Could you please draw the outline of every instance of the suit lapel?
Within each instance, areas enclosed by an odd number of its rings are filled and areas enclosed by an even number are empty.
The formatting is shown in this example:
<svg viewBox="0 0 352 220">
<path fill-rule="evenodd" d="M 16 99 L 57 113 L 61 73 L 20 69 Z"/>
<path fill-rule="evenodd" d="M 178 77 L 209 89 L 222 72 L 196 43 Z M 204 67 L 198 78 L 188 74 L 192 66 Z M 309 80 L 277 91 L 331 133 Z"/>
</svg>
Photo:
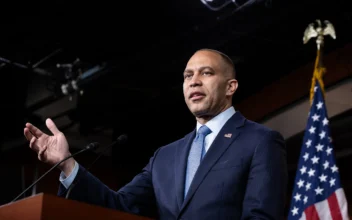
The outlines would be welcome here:
<svg viewBox="0 0 352 220">
<path fill-rule="evenodd" d="M 176 157 L 175 161 L 177 162 L 175 165 L 175 173 L 176 189 L 176 193 L 177 201 L 179 209 L 181 208 L 184 198 L 184 190 L 185 180 L 187 161 L 188 155 L 190 148 L 192 142 L 195 136 L 196 130 L 192 131 L 192 132 L 185 136 L 183 142 L 181 142 L 180 146 L 177 147 L 175 157 Z"/>
<path fill-rule="evenodd" d="M 182 205 L 180 212 L 181 213 L 184 208 L 189 202 L 193 196 L 199 186 L 206 176 L 209 171 L 223 154 L 233 141 L 237 138 L 240 133 L 240 129 L 237 127 L 241 127 L 244 123 L 245 118 L 237 111 L 225 124 L 223 128 L 222 128 L 212 144 L 208 151 L 205 155 L 197 171 L 191 184 L 187 195 Z M 183 162 L 186 163 L 188 155 L 181 155 L 186 158 L 182 158 Z M 184 165 L 183 170 L 183 175 L 182 177 L 184 182 L 185 168 L 186 164 L 182 164 Z"/>
</svg>

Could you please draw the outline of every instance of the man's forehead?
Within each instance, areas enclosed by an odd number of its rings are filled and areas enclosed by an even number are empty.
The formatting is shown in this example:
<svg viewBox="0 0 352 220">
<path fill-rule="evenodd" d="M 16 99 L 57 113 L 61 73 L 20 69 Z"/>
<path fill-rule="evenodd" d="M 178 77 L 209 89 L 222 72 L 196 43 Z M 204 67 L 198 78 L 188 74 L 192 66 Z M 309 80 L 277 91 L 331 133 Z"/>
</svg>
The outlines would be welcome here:
<svg viewBox="0 0 352 220">
<path fill-rule="evenodd" d="M 218 54 L 214 52 L 210 51 L 205 51 L 205 50 L 203 51 L 197 51 L 189 60 L 187 64 L 187 66 L 194 65 L 199 65 L 203 64 L 212 65 L 218 65 L 219 61 L 221 61 L 221 56 Z"/>
<path fill-rule="evenodd" d="M 230 73 L 231 77 L 235 78 L 236 76 L 235 68 L 232 60 L 225 54 L 219 51 L 205 48 L 206 49 L 201 49 L 195 52 L 191 58 L 189 60 L 187 64 L 184 72 L 191 72 L 199 70 L 206 68 L 211 68 L 215 71 L 220 71 L 226 73 Z"/>
</svg>

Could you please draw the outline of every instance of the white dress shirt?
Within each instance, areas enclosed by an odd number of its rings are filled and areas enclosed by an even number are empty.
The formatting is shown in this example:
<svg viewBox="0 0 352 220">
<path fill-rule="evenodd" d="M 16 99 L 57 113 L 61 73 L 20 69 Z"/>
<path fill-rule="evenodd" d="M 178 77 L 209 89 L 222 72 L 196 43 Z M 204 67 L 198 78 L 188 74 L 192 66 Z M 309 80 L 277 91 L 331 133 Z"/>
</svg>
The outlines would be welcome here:
<svg viewBox="0 0 352 220">
<path fill-rule="evenodd" d="M 205 153 L 208 151 L 211 145 L 218 134 L 226 122 L 235 114 L 235 110 L 233 106 L 231 106 L 231 107 L 221 113 L 215 117 L 213 118 L 205 124 L 212 132 L 206 136 L 205 141 Z M 197 131 L 203 125 L 198 122 L 197 123 Z"/>
</svg>

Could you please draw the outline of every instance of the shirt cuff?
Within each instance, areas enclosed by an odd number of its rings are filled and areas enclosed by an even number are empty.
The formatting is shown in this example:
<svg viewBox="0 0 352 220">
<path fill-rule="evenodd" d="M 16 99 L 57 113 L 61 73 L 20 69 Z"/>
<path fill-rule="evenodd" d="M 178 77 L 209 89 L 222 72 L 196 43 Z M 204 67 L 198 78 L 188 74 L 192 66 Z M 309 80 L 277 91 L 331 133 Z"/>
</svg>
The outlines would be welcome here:
<svg viewBox="0 0 352 220">
<path fill-rule="evenodd" d="M 75 164 L 73 169 L 70 175 L 67 178 L 63 172 L 60 173 L 59 181 L 60 179 L 60 181 L 66 189 L 70 186 L 77 175 L 79 169 L 79 165 L 75 160 Z"/>
</svg>

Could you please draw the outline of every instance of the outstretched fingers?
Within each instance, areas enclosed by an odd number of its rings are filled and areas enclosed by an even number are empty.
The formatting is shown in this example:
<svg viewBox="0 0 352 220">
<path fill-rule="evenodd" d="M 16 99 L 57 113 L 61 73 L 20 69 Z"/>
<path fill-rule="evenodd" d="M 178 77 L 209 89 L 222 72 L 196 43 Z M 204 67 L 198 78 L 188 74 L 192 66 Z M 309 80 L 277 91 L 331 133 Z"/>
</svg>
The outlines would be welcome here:
<svg viewBox="0 0 352 220">
<path fill-rule="evenodd" d="M 40 151 L 40 147 L 36 144 L 37 138 L 33 136 L 30 141 L 29 146 L 31 149 L 38 153 Z"/>
<path fill-rule="evenodd" d="M 30 128 L 25 127 L 27 128 L 24 128 L 24 135 L 27 140 L 27 141 L 31 141 L 31 140 L 33 136 L 29 129 Z"/>
<path fill-rule="evenodd" d="M 46 120 L 46 125 L 50 131 L 51 131 L 53 135 L 58 135 L 60 132 L 53 121 L 49 118 Z"/>
<path fill-rule="evenodd" d="M 32 135 L 36 137 L 36 138 L 40 138 L 44 133 L 39 129 L 35 126 L 30 123 L 26 123 L 26 127 L 31 134 Z M 26 133 L 25 134 L 26 136 Z"/>
</svg>

